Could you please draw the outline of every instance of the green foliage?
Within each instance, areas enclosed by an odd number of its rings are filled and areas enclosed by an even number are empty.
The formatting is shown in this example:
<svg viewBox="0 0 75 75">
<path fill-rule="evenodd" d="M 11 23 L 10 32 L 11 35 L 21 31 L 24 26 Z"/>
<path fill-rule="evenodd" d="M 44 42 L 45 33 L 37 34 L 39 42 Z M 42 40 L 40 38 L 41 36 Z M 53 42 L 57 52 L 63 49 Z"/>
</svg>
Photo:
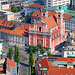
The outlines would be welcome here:
<svg viewBox="0 0 75 75">
<path fill-rule="evenodd" d="M 18 11 L 17 7 L 14 7 L 10 10 L 15 13 L 15 12 L 19 12 Z"/>
<path fill-rule="evenodd" d="M 13 54 L 13 49 L 11 48 L 9 48 L 9 53 L 7 55 L 8 58 L 11 59 L 11 57 Z"/>
<path fill-rule="evenodd" d="M 48 52 L 49 48 L 48 47 L 45 48 Z"/>
<path fill-rule="evenodd" d="M 43 54 L 42 50 L 40 50 L 40 54 Z"/>
<path fill-rule="evenodd" d="M 30 45 L 29 48 L 30 51 L 34 52 L 35 50 L 35 46 Z"/>
<path fill-rule="evenodd" d="M 31 67 L 31 73 L 33 70 L 33 63 L 34 65 L 33 53 L 34 52 L 30 51 L 29 58 L 29 63 Z"/>
<path fill-rule="evenodd" d="M 31 15 L 27 14 L 25 18 L 24 18 L 22 22 L 29 23 L 31 23 Z"/>
<path fill-rule="evenodd" d="M 12 6 L 12 7 L 11 11 L 15 13 L 16 12 L 21 11 L 22 7 L 23 6 L 17 6 L 19 7 Z"/>
<path fill-rule="evenodd" d="M 31 75 L 35 75 L 35 72 L 32 72 Z"/>
<path fill-rule="evenodd" d="M 51 55 L 51 53 L 49 52 L 47 52 L 47 56 L 50 57 Z"/>
<path fill-rule="evenodd" d="M 44 47 L 40 44 L 39 44 L 36 46 L 40 49 L 42 49 Z"/>
<path fill-rule="evenodd" d="M 18 66 L 19 60 L 19 50 L 17 46 L 15 44 L 15 50 L 14 55 L 14 59 Z"/>
<path fill-rule="evenodd" d="M 20 19 L 23 19 L 23 17 L 20 17 Z"/>
<path fill-rule="evenodd" d="M 70 10 L 75 10 L 74 8 L 70 8 Z"/>
</svg>

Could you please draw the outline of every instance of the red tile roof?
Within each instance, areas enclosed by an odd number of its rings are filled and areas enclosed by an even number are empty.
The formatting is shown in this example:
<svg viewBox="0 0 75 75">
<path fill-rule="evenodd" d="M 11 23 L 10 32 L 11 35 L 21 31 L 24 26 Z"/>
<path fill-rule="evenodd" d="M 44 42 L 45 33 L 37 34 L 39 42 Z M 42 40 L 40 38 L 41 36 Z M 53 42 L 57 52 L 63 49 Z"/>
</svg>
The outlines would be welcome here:
<svg viewBox="0 0 75 75">
<path fill-rule="evenodd" d="M 10 34 L 22 36 L 28 36 L 28 34 L 29 30 L 29 25 L 22 25 L 18 27 L 13 30 L 9 30 L 4 28 L 1 28 L 1 32 Z M 30 27 L 34 27 L 32 26 L 30 26 Z"/>
<path fill-rule="evenodd" d="M 55 27 L 57 25 L 56 22 L 54 15 L 51 16 L 43 19 L 42 22 L 46 22 L 47 24 L 47 28 L 49 29 Z"/>
<path fill-rule="evenodd" d="M 43 9 L 44 6 L 43 6 L 39 4 L 32 4 L 28 6 L 25 7 L 27 8 L 31 8 L 35 9 L 38 8 Z"/>
<path fill-rule="evenodd" d="M 36 12 L 36 11 L 31 15 L 34 17 L 38 17 L 35 15 L 38 15 L 41 19 L 42 13 L 40 12 Z M 71 19 L 72 17 L 72 15 L 66 14 L 65 14 L 62 16 L 66 19 Z M 53 12 L 50 12 L 49 10 L 48 15 L 48 16 L 55 15 L 57 18 L 57 13 Z"/>
<path fill-rule="evenodd" d="M 10 66 L 15 67 L 16 66 L 15 62 L 11 60 L 8 58 L 7 59 L 7 69 L 10 73 Z"/>
<path fill-rule="evenodd" d="M 62 61 L 71 62 L 67 64 L 72 64 L 72 62 L 75 62 L 75 58 L 71 58 L 57 57 L 48 57 L 50 58 L 45 58 L 37 64 L 38 70 L 39 74 L 40 74 L 42 70 L 39 69 L 46 68 L 47 68 L 48 74 L 49 75 L 67 75 L 65 74 L 70 75 L 72 74 L 75 75 L 75 68 L 60 68 L 57 66 L 53 66 L 51 61 L 50 63 L 50 60 L 58 61 Z M 39 64 L 41 64 L 41 67 L 39 67 L 38 68 Z"/>
<path fill-rule="evenodd" d="M 63 15 L 65 19 L 71 19 L 72 17 L 72 15 L 66 14 Z"/>
<path fill-rule="evenodd" d="M 37 17 L 41 18 L 42 14 L 41 12 L 37 12 L 35 11 L 32 15 L 33 17 Z M 49 10 L 48 15 L 49 16 L 56 15 L 58 14 L 54 12 L 50 12 Z"/>
<path fill-rule="evenodd" d="M 32 15 L 33 17 L 37 17 L 41 18 L 42 14 L 41 12 L 37 12 L 35 11 Z"/>
<path fill-rule="evenodd" d="M 11 21 L 4 20 L 0 20 L 0 26 L 2 26 L 12 28 L 14 25 L 15 24 Z"/>
</svg>

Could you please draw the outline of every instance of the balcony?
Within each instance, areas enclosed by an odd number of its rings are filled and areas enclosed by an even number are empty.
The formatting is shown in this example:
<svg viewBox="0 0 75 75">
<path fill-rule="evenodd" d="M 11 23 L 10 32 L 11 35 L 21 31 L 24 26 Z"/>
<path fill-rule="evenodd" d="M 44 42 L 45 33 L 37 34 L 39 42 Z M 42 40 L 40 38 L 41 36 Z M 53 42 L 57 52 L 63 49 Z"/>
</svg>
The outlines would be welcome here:
<svg viewBox="0 0 75 75">
<path fill-rule="evenodd" d="M 29 33 L 30 35 L 30 33 L 34 34 L 45 35 L 49 35 L 50 37 L 51 33 L 49 32 L 47 32 L 35 31 L 30 30 Z"/>
</svg>

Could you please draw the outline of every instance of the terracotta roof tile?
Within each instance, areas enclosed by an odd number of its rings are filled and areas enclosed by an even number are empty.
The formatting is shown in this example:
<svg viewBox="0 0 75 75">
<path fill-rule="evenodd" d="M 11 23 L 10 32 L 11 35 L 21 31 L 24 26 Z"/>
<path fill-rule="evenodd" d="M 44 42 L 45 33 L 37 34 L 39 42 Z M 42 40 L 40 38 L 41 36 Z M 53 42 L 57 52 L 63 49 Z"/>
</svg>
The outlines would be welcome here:
<svg viewBox="0 0 75 75">
<path fill-rule="evenodd" d="M 40 9 L 44 9 L 42 8 L 45 7 L 39 4 L 32 4 L 28 6 L 26 6 L 26 8 L 30 8 L 36 9 L 38 6 Z M 35 8 L 33 8 L 33 7 L 34 7 Z"/>
<path fill-rule="evenodd" d="M 57 25 L 55 20 L 53 16 L 53 15 L 49 17 L 43 19 L 42 22 L 48 23 L 47 24 L 47 28 L 49 29 L 55 27 Z"/>
<path fill-rule="evenodd" d="M 57 66 L 53 66 L 51 61 L 50 63 L 50 60 L 57 61 L 65 61 L 69 63 L 67 64 L 72 64 L 72 62 L 75 62 L 75 58 L 71 58 L 57 57 L 48 57 L 50 58 L 45 58 L 37 64 L 39 74 L 41 73 L 41 70 L 39 69 L 43 68 L 47 68 L 48 74 L 49 75 L 67 75 L 65 74 L 71 75 L 71 74 L 75 75 L 75 68 L 60 68 Z M 39 67 L 38 68 L 39 64 L 41 64 L 41 67 Z"/>
<path fill-rule="evenodd" d="M 33 17 L 37 17 L 41 18 L 42 14 L 41 12 L 37 12 L 35 11 L 32 15 Z"/>
<path fill-rule="evenodd" d="M 0 20 L 0 26 L 8 27 L 12 28 L 14 25 L 15 24 L 11 21 L 4 20 Z"/>
<path fill-rule="evenodd" d="M 36 12 L 36 11 L 31 15 L 34 17 L 38 17 L 35 15 L 38 15 L 41 19 L 42 13 L 40 12 Z M 71 19 L 72 17 L 72 15 L 65 14 L 62 16 L 66 19 Z M 49 16 L 55 15 L 57 18 L 57 13 L 55 12 L 50 12 L 49 10 L 48 15 Z"/>
<path fill-rule="evenodd" d="M 10 73 L 10 66 L 15 67 L 16 66 L 15 62 L 11 60 L 8 58 L 7 59 L 7 69 Z"/>
<path fill-rule="evenodd" d="M 13 30 L 9 30 L 4 28 L 1 28 L 1 32 L 10 34 L 22 36 L 30 36 L 28 35 L 29 29 L 29 25 L 22 25 L 18 27 Z M 31 27 L 33 27 L 32 25 Z M 28 29 L 28 30 L 27 31 L 27 29 Z"/>
<path fill-rule="evenodd" d="M 65 19 L 71 19 L 72 17 L 72 15 L 66 14 L 63 15 Z"/>
</svg>

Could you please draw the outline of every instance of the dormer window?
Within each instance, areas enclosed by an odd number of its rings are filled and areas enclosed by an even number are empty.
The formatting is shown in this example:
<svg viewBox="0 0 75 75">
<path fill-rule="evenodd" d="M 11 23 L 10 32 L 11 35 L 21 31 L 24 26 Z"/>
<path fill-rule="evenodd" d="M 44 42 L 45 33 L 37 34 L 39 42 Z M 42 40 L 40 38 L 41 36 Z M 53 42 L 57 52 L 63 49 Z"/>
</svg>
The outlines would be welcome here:
<svg viewBox="0 0 75 75">
<path fill-rule="evenodd" d="M 39 27 L 39 31 L 41 31 L 41 27 Z"/>
</svg>

